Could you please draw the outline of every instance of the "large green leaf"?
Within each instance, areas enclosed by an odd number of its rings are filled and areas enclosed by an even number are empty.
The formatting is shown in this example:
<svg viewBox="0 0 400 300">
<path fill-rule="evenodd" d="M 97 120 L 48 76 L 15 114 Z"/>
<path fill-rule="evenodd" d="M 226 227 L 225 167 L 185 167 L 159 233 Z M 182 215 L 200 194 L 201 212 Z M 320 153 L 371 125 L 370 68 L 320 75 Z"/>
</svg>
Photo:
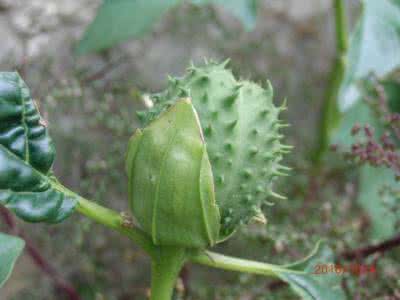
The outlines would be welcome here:
<svg viewBox="0 0 400 300">
<path fill-rule="evenodd" d="M 26 85 L 17 73 L 3 72 L 0 75 L 0 203 L 13 211 L 24 220 L 32 222 L 46 222 L 53 223 L 61 221 L 73 211 L 76 201 L 62 192 L 57 181 L 52 174 L 51 168 L 54 160 L 55 152 L 54 147 L 43 121 Z"/>
<path fill-rule="evenodd" d="M 0 233 L 0 288 L 1 288 L 10 275 L 17 259 L 21 253 L 24 247 L 24 241 L 16 237 L 11 236 Z"/>
<path fill-rule="evenodd" d="M 357 81 L 372 73 L 379 77 L 384 76 L 400 66 L 400 0 L 363 0 L 363 11 L 352 36 L 347 61 L 349 65 L 342 84 L 339 97 L 339 107 L 341 111 L 346 111 L 360 99 L 357 85 Z"/>
<path fill-rule="evenodd" d="M 366 165 L 360 168 L 358 203 L 369 214 L 371 221 L 371 237 L 378 239 L 382 239 L 387 238 L 394 234 L 396 221 L 400 219 L 399 213 L 395 213 L 392 208 L 394 207 L 396 199 L 394 194 L 389 191 L 399 187 L 399 183 L 395 181 L 395 173 L 390 169 L 382 167 L 374 167 Z M 378 82 L 374 79 L 363 79 L 358 85 L 362 96 L 359 101 L 348 110 L 343 116 L 340 128 L 333 137 L 333 142 L 341 146 L 341 148 L 350 151 L 350 147 L 357 141 L 351 133 L 352 127 L 357 123 L 363 125 L 368 125 L 374 129 L 374 136 L 377 141 L 385 130 L 384 126 L 377 114 L 365 100 L 365 98 L 374 99 L 378 104 L 379 96 L 374 91 L 377 85 L 383 88 L 389 109 L 395 112 L 399 112 L 400 94 L 400 83 L 396 78 L 388 77 Z"/>
<path fill-rule="evenodd" d="M 151 31 L 153 27 L 169 9 L 183 2 L 183 0 L 104 0 L 94 20 L 88 28 L 82 40 L 80 41 L 76 50 L 78 54 L 84 54 L 93 51 L 97 51 L 109 48 L 119 43 L 132 38 L 138 38 Z M 218 0 L 191 0 L 192 3 L 200 5 L 213 3 L 223 6 L 242 21 L 246 29 L 250 30 L 254 28 L 256 19 L 258 0 L 232 0 L 228 1 Z"/>
<path fill-rule="evenodd" d="M 105 0 L 99 9 L 95 19 L 87 30 L 83 38 L 80 42 L 77 49 L 77 54 L 84 54 L 93 51 L 97 51 L 111 47 L 116 44 L 131 38 L 137 38 L 150 31 L 154 25 L 168 9 L 178 4 L 182 0 Z"/>
<path fill-rule="evenodd" d="M 358 199 L 359 203 L 369 215 L 371 219 L 371 237 L 378 239 L 383 239 L 388 238 L 394 234 L 396 230 L 396 222 L 400 220 L 400 213 L 393 209 L 397 204 L 398 200 L 395 195 L 395 190 L 399 191 L 400 183 L 396 182 L 393 170 L 382 167 L 376 168 L 369 166 L 363 166 L 360 171 L 360 183 Z M 379 85 L 383 88 L 388 106 L 391 111 L 399 113 L 400 95 L 400 82 L 396 76 L 390 76 L 379 82 Z M 383 125 L 370 109 L 369 117 L 371 118 L 369 123 L 375 128 L 375 133 L 377 140 L 384 131 Z M 360 102 L 356 106 L 363 105 L 367 107 L 366 103 Z M 378 94 L 374 96 L 378 99 Z"/>
</svg>

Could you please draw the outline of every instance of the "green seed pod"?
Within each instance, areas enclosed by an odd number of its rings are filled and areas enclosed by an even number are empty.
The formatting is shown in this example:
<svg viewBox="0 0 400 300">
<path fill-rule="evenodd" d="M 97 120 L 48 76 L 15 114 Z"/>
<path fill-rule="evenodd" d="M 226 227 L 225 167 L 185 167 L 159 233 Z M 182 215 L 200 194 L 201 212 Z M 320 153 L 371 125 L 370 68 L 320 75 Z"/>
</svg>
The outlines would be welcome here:
<svg viewBox="0 0 400 300">
<path fill-rule="evenodd" d="M 129 178 L 129 201 L 134 215 L 145 232 L 149 234 L 156 245 L 177 246 L 189 248 L 203 248 L 214 245 L 218 238 L 220 223 L 219 210 L 215 202 L 214 186 L 212 172 L 198 117 L 189 99 L 181 99 L 142 130 L 137 130 L 129 142 L 129 146 L 126 165 Z"/>
<path fill-rule="evenodd" d="M 192 66 L 183 78 L 170 78 L 166 91 L 152 97 L 154 104 L 153 108 L 145 112 L 141 112 L 140 117 L 145 124 L 157 117 L 160 113 L 173 104 L 183 95 L 189 95 L 195 108 L 199 115 L 205 138 L 215 180 L 216 200 L 221 212 L 221 227 L 220 238 L 222 239 L 230 235 L 239 225 L 248 223 L 252 218 L 260 216 L 260 206 L 267 201 L 268 196 L 277 198 L 282 197 L 272 191 L 272 183 L 275 178 L 283 174 L 288 169 L 278 164 L 289 147 L 281 144 L 279 130 L 286 125 L 280 123 L 277 116 L 285 107 L 276 107 L 273 103 L 273 89 L 268 81 L 265 88 L 251 82 L 236 80 L 230 71 L 225 68 L 226 63 L 220 64 L 211 63 L 199 68 Z"/>
</svg>

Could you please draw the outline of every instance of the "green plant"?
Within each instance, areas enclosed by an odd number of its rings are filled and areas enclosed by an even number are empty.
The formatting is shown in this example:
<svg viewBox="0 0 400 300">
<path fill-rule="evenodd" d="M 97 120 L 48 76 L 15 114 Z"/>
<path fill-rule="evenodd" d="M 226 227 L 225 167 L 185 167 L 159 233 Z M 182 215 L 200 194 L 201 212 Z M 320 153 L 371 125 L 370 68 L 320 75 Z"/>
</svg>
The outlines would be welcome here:
<svg viewBox="0 0 400 300">
<path fill-rule="evenodd" d="M 344 152 L 346 158 L 350 158 L 350 161 L 360 166 L 360 182 L 358 202 L 371 217 L 371 236 L 378 239 L 388 239 L 398 231 L 398 221 L 400 217 L 398 207 L 398 197 L 395 192 L 398 188 L 398 182 L 400 159 L 398 152 L 399 146 L 399 110 L 395 107 L 398 103 L 398 94 L 400 87 L 398 75 L 393 74 L 384 79 L 379 80 L 374 76 L 365 79 L 359 84 L 358 88 L 361 94 L 359 101 L 344 117 L 342 126 L 340 130 L 340 134 L 336 136 L 337 151 Z"/>
<path fill-rule="evenodd" d="M 400 48 L 400 0 L 386 0 L 382 1 L 366 0 L 362 1 L 362 12 L 349 40 L 347 33 L 345 1 L 339 0 L 334 0 L 337 51 L 336 58 L 333 66 L 330 84 L 324 103 L 320 126 L 320 133 L 316 152 L 313 159 L 320 164 L 331 144 L 338 146 L 344 151 L 348 151 L 353 141 L 351 134 L 352 129 L 355 124 L 370 125 L 376 129 L 376 135 L 383 131 L 383 123 L 380 115 L 375 112 L 365 100 L 369 98 L 385 98 L 389 103 L 388 110 L 395 114 L 396 106 L 392 103 L 398 103 L 398 83 L 390 79 L 400 67 L 400 59 L 398 55 Z M 395 186 L 393 171 L 375 167 L 373 176 L 371 167 L 365 166 L 360 168 L 360 192 L 357 200 L 370 216 L 373 224 L 372 237 L 380 239 L 387 238 L 393 235 L 396 231 L 394 224 L 399 217 L 398 212 L 390 213 L 383 202 L 394 203 L 398 200 L 391 194 L 384 195 L 385 201 L 380 201 L 381 196 L 380 192 L 385 185 Z M 366 90 L 366 86 L 371 85 L 370 79 L 371 74 L 384 83 L 378 88 L 384 93 L 372 93 Z"/>
<path fill-rule="evenodd" d="M 246 210 L 248 202 L 233 197 L 228 202 L 217 195 L 230 195 L 223 185 L 218 185 L 218 177 L 225 168 L 219 168 L 213 158 L 221 145 L 218 139 L 206 138 L 207 148 L 202 137 L 207 135 L 207 131 L 202 132 L 200 123 L 207 128 L 207 120 L 219 113 L 224 116 L 220 122 L 213 122 L 220 135 L 220 140 L 231 137 L 231 144 L 222 144 L 226 152 L 241 150 L 241 155 L 234 157 L 240 163 L 230 170 L 230 180 L 237 181 L 236 175 L 252 184 L 245 194 L 258 195 L 257 186 L 261 184 L 270 185 L 270 177 L 277 175 L 282 147 L 279 142 L 277 114 L 280 110 L 272 105 L 272 89 L 268 85 L 266 90 L 252 83 L 238 83 L 224 65 L 211 64 L 203 69 L 192 68 L 190 74 L 178 84 L 186 97 L 193 97 L 194 107 L 189 99 L 181 100 L 173 87 L 159 98 L 159 110 L 150 114 L 153 120 L 142 131 L 137 131 L 130 142 L 127 158 L 131 205 L 140 226 L 133 225 L 125 216 L 86 199 L 63 186 L 53 175 L 51 169 L 54 158 L 54 150 L 45 123 L 41 118 L 25 84 L 17 73 L 0 73 L 0 118 L 1 124 L 0 155 L 0 203 L 28 222 L 60 222 L 75 211 L 128 237 L 148 253 L 152 261 L 152 299 L 171 299 L 176 279 L 182 266 L 189 261 L 216 268 L 275 277 L 288 283 L 296 293 L 305 299 L 344 299 L 337 276 L 326 278 L 313 274 L 315 264 L 333 261 L 332 253 L 328 247 L 319 243 L 311 255 L 297 263 L 281 266 L 235 258 L 212 252 L 206 249 L 233 232 L 236 226 L 255 216 L 257 209 Z M 245 158 L 250 155 L 248 164 L 257 152 L 245 146 L 259 144 L 267 155 L 268 169 L 265 175 L 262 163 L 252 165 L 252 173 L 242 169 Z M 0 249 L 8 259 L 14 261 L 23 245 L 19 241 L 17 247 L 8 247 L 14 240 L 8 236 Z M 223 215 L 225 209 L 239 210 L 234 228 L 225 219 L 220 220 L 216 204 L 220 207 Z M 217 106 L 212 110 L 196 102 L 208 91 L 213 97 L 206 103 Z M 197 86 L 189 80 L 204 82 L 204 77 L 193 75 L 201 71 L 210 72 L 206 84 Z M 232 84 L 234 89 L 216 88 L 222 84 Z M 232 127 L 242 134 L 236 139 L 232 133 Z M 5 264 L 5 274 L 9 273 L 13 263 Z M 265 134 L 254 137 L 254 129 L 261 131 Z M 259 206 L 261 197 L 253 203 Z M 246 103 L 251 105 L 241 106 L 245 98 Z M 264 124 L 259 120 L 268 120 Z M 207 157 L 211 156 L 211 165 Z"/>
<path fill-rule="evenodd" d="M 22 251 L 24 247 L 24 241 L 18 238 L 0 233 L 0 242 L 1 246 L 0 251 L 0 289 L 4 283 L 9 277 L 15 262 Z"/>
<path fill-rule="evenodd" d="M 400 67 L 400 60 L 397 54 L 400 50 L 400 0 L 386 0 L 382 1 L 366 0 L 362 1 L 362 12 L 350 39 L 348 39 L 345 3 L 343 0 L 334 0 L 337 53 L 333 67 L 330 85 L 326 95 L 323 113 L 321 120 L 321 129 L 317 153 L 318 161 L 328 149 L 329 143 L 336 142 L 336 137 L 342 133 L 342 120 L 350 114 L 355 114 L 354 106 L 363 106 L 362 99 L 362 83 L 371 74 L 383 78 Z"/>
<path fill-rule="evenodd" d="M 174 104 L 181 97 L 190 97 L 196 110 L 199 114 L 209 155 L 211 160 L 216 184 L 215 188 L 217 202 L 221 212 L 221 238 L 226 237 L 233 233 L 239 224 L 247 224 L 251 218 L 264 218 L 260 209 L 261 204 L 269 197 L 274 197 L 280 199 L 284 197 L 272 191 L 272 183 L 278 177 L 284 175 L 290 169 L 279 164 L 283 154 L 288 152 L 291 146 L 283 145 L 280 141 L 283 136 L 279 133 L 279 129 L 287 126 L 278 120 L 279 113 L 286 108 L 284 103 L 280 108 L 274 106 L 272 101 L 273 91 L 271 84 L 267 81 L 265 89 L 258 85 L 248 81 L 237 81 L 229 70 L 225 69 L 227 61 L 221 64 L 210 63 L 203 67 L 199 68 L 192 66 L 183 78 L 170 78 L 166 91 L 152 96 L 154 107 L 145 112 L 140 112 L 139 116 L 145 124 L 157 117 L 159 113 Z"/>
</svg>

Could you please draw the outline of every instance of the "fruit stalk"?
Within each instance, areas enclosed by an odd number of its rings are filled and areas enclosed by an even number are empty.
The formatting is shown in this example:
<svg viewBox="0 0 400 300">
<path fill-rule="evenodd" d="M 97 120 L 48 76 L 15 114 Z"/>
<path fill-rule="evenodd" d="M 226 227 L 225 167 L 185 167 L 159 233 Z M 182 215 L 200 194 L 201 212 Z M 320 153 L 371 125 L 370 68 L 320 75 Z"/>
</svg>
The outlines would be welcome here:
<svg viewBox="0 0 400 300">
<path fill-rule="evenodd" d="M 152 258 L 152 268 L 151 291 L 151 300 L 168 300 L 172 299 L 174 289 L 176 281 L 183 266 L 187 258 L 186 252 L 184 248 L 170 247 L 163 247 L 160 250 L 160 255 L 156 258 Z"/>
</svg>

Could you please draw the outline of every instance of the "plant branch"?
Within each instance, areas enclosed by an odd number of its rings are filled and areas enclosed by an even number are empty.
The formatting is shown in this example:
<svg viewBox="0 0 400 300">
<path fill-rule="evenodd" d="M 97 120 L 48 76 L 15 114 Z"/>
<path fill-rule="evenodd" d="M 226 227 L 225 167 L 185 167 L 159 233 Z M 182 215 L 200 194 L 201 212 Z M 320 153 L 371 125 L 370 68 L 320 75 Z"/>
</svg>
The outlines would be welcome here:
<svg viewBox="0 0 400 300">
<path fill-rule="evenodd" d="M 329 85 L 324 100 L 321 117 L 321 123 L 319 127 L 319 134 L 317 147 L 313 158 L 315 163 L 319 164 L 323 156 L 328 149 L 331 129 L 335 127 L 339 121 L 340 115 L 337 103 L 340 87 L 344 77 L 347 65 L 346 58 L 348 47 L 348 41 L 347 26 L 345 4 L 345 0 L 333 0 L 333 4 L 335 16 L 336 44 L 336 55 L 330 76 Z"/>
<path fill-rule="evenodd" d="M 111 209 L 104 207 L 77 194 L 59 183 L 53 183 L 53 187 L 61 192 L 66 194 L 77 200 L 76 211 L 100 224 L 101 224 L 126 236 L 132 240 L 153 258 L 157 258 L 159 254 L 158 248 L 153 243 L 150 237 L 143 231 L 130 222 L 128 225 L 122 213 L 118 213 Z"/>
<path fill-rule="evenodd" d="M 400 247 L 400 234 L 397 235 L 389 239 L 375 245 L 370 245 L 360 248 L 348 251 L 345 252 L 340 255 L 341 258 L 348 260 L 357 259 L 361 259 L 369 256 L 376 253 L 383 253 L 392 249 L 396 247 Z"/>
<path fill-rule="evenodd" d="M 150 238 L 147 234 L 137 227 L 131 224 L 125 226 L 125 221 L 122 215 L 110 209 L 106 208 L 75 194 L 76 197 L 78 197 L 77 211 L 83 215 L 97 222 L 126 236 L 136 243 L 139 246 L 152 257 L 158 257 L 159 253 L 157 246 L 154 245 Z"/>
</svg>

